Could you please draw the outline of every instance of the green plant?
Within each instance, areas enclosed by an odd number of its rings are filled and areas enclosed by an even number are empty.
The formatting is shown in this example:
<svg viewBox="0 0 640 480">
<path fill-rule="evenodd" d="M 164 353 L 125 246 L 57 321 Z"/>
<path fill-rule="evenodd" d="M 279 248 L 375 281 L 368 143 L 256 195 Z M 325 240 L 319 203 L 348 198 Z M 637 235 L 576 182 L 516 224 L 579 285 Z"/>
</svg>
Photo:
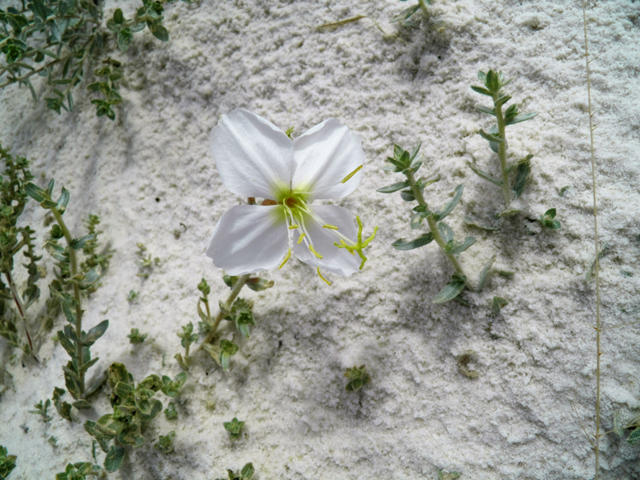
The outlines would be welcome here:
<svg viewBox="0 0 640 480">
<path fill-rule="evenodd" d="M 185 349 L 185 353 L 184 357 L 179 353 L 174 356 L 183 370 L 188 370 L 191 365 L 192 359 L 189 354 L 190 354 L 190 350 L 191 344 L 195 343 L 198 339 L 200 334 L 199 332 L 193 333 L 193 325 L 190 321 L 186 326 L 182 326 L 182 332 L 177 333 L 177 335 L 181 340 L 181 344 Z"/>
<path fill-rule="evenodd" d="M 539 221 L 541 225 L 545 228 L 552 230 L 556 230 L 561 228 L 561 225 L 559 221 L 555 220 L 556 213 L 556 209 L 553 208 L 548 210 L 540 216 Z"/>
<path fill-rule="evenodd" d="M 163 436 L 159 436 L 159 439 L 154 446 L 157 449 L 166 455 L 174 452 L 173 442 L 176 436 L 175 431 L 170 431 L 167 435 Z"/>
<path fill-rule="evenodd" d="M 135 345 L 138 344 L 143 343 L 146 338 L 147 338 L 148 334 L 141 334 L 137 328 L 131 328 L 131 333 L 126 336 L 130 339 L 130 343 Z"/>
<path fill-rule="evenodd" d="M 518 104 L 513 104 L 503 112 L 503 107 L 512 97 L 502 92 L 502 88 L 509 84 L 511 80 L 504 77 L 502 71 L 497 72 L 490 70 L 486 73 L 480 70 L 477 77 L 483 82 L 484 86 L 474 86 L 470 87 L 476 92 L 491 97 L 493 101 L 493 109 L 476 104 L 475 109 L 480 112 L 495 117 L 496 123 L 486 132 L 480 128 L 479 134 L 488 142 L 492 151 L 497 154 L 500 163 L 501 175 L 500 179 L 489 174 L 468 163 L 469 167 L 481 178 L 501 187 L 506 205 L 506 209 L 497 215 L 501 217 L 517 214 L 520 210 L 511 208 L 512 191 L 516 198 L 522 194 L 528 176 L 531 170 L 530 161 L 533 155 L 528 155 L 514 164 L 508 166 L 507 159 L 508 145 L 506 135 L 506 127 L 532 119 L 537 113 L 529 113 L 523 114 L 519 113 Z M 513 170 L 517 174 L 512 187 L 510 179 L 510 174 Z"/>
<path fill-rule="evenodd" d="M 163 386 L 162 380 L 156 375 L 150 375 L 136 386 L 133 377 L 122 363 L 114 363 L 109 367 L 108 376 L 108 382 L 112 390 L 110 401 L 113 408 L 113 413 L 104 415 L 96 422 L 87 420 L 84 425 L 85 430 L 97 440 L 102 450 L 107 454 L 104 463 L 104 468 L 109 472 L 113 472 L 119 469 L 124 459 L 126 445 L 136 448 L 146 443 L 142 430 L 144 426 L 162 411 L 163 406 L 161 402 L 153 397 Z"/>
<path fill-rule="evenodd" d="M 64 472 L 56 474 L 55 480 L 85 480 L 87 476 L 96 477 L 100 476 L 103 473 L 101 467 L 88 462 L 80 462 L 73 464 L 69 463 L 66 467 Z"/>
<path fill-rule="evenodd" d="M 80 409 L 91 408 L 86 398 L 98 388 L 99 384 L 87 390 L 85 383 L 85 372 L 97 362 L 98 358 L 91 359 L 90 348 L 106 331 L 109 324 L 108 320 L 104 320 L 86 332 L 82 330 L 82 320 L 83 314 L 81 293 L 94 291 L 103 271 L 103 266 L 108 265 L 108 258 L 97 261 L 94 254 L 97 248 L 96 231 L 80 238 L 73 238 L 63 218 L 70 199 L 70 193 L 63 187 L 58 201 L 53 201 L 54 180 L 52 179 L 45 190 L 29 182 L 25 188 L 28 195 L 53 214 L 55 221 L 50 232 L 50 238 L 44 242 L 44 248 L 58 263 L 57 279 L 50 284 L 50 294 L 59 304 L 69 323 L 56 336 L 71 358 L 64 369 L 65 385 L 75 400 L 73 406 Z M 88 248 L 87 260 L 80 266 L 77 251 Z M 64 237 L 67 246 L 63 247 L 57 243 Z M 96 218 L 89 222 L 93 229 L 97 224 Z M 73 291 L 73 295 L 66 293 L 69 288 Z"/>
<path fill-rule="evenodd" d="M 92 65 L 101 62 L 103 66 L 94 70 L 93 75 L 97 80 L 87 85 L 89 91 L 100 94 L 102 98 L 92 100 L 98 117 L 104 115 L 113 120 L 116 116 L 112 108 L 122 102 L 117 83 L 122 76 L 122 66 L 120 62 L 109 57 L 104 60 L 105 55 L 117 45 L 120 51 L 125 52 L 133 40 L 133 34 L 148 28 L 155 37 L 164 42 L 169 41 L 169 34 L 163 24 L 164 5 L 174 0 L 142 0 L 142 4 L 130 19 L 125 18 L 121 9 L 116 9 L 113 16 L 105 22 L 103 18 L 104 2 L 84 0 L 32 0 L 27 4 L 23 1 L 20 9 L 10 6 L 5 10 L 0 9 L 0 53 L 4 55 L 4 61 L 0 61 L 0 89 L 15 84 L 28 87 L 34 100 L 37 101 L 37 94 L 32 81 L 36 75 L 45 78 L 48 86 L 47 107 L 60 114 L 62 110 L 71 111 L 74 107 L 73 91 L 89 74 Z"/>
<path fill-rule="evenodd" d="M 15 469 L 17 456 L 13 455 L 9 455 L 7 450 L 4 446 L 0 445 L 0 480 L 6 479 L 11 472 Z"/>
<path fill-rule="evenodd" d="M 163 376 L 162 379 L 163 385 L 161 389 L 164 394 L 170 397 L 174 397 L 180 394 L 180 391 L 187 379 L 187 372 L 180 372 L 175 378 L 175 380 L 171 380 L 170 376 Z"/>
<path fill-rule="evenodd" d="M 275 283 L 259 277 L 252 277 L 248 274 L 239 276 L 231 276 L 224 274 L 223 281 L 232 290 L 226 302 L 219 301 L 219 312 L 216 317 L 212 319 L 209 303 L 210 288 L 204 277 L 198 285 L 198 289 L 202 292 L 197 308 L 200 318 L 199 327 L 200 331 L 205 337 L 198 350 L 205 349 L 215 361 L 226 371 L 229 367 L 229 359 L 237 352 L 239 347 L 229 340 L 221 339 L 218 346 L 214 344 L 217 334 L 217 330 L 223 319 L 233 322 L 238 330 L 244 337 L 249 338 L 250 330 L 250 325 L 255 325 L 255 320 L 252 312 L 253 302 L 238 298 L 241 289 L 245 286 L 254 291 L 261 291 L 272 287 Z M 203 310 L 201 304 L 205 306 Z M 176 356 L 180 364 L 180 359 Z"/>
<path fill-rule="evenodd" d="M 35 410 L 29 410 L 29 413 L 41 415 L 43 422 L 47 422 L 51 420 L 51 417 L 46 413 L 51 404 L 51 402 L 48 398 L 44 403 L 42 400 L 37 404 L 34 405 Z"/>
<path fill-rule="evenodd" d="M 11 346 L 22 349 L 27 354 L 34 353 L 33 339 L 29 331 L 29 322 L 27 318 L 27 310 L 40 297 L 40 290 L 36 284 L 40 277 L 40 273 L 37 263 L 42 257 L 35 254 L 33 239 L 35 231 L 28 226 L 18 226 L 18 220 L 25 208 L 28 198 L 26 187 L 33 176 L 29 170 L 29 160 L 21 157 L 15 158 L 0 145 L 0 160 L 5 164 L 0 179 L 0 272 L 5 279 L 0 278 L 0 335 L 6 339 Z M 26 264 L 21 264 L 28 270 L 27 289 L 20 293 L 13 279 L 14 258 L 20 251 L 30 261 Z M 26 344 L 20 338 L 16 324 L 17 317 L 21 320 L 27 340 Z M 14 304 L 17 314 L 10 305 L 9 301 Z"/>
<path fill-rule="evenodd" d="M 344 376 L 349 379 L 349 381 L 344 389 L 347 391 L 356 392 L 360 390 L 363 386 L 371 382 L 371 378 L 370 374 L 366 370 L 366 365 L 362 365 L 358 367 L 347 368 Z"/>
<path fill-rule="evenodd" d="M 236 439 L 240 436 L 245 423 L 244 421 L 239 421 L 235 416 L 232 421 L 223 423 L 224 428 L 230 433 L 231 440 Z"/>
<path fill-rule="evenodd" d="M 251 463 L 247 463 L 242 469 L 240 473 L 235 473 L 229 469 L 227 470 L 228 474 L 228 480 L 251 480 L 251 479 L 255 473 L 255 469 Z M 227 480 L 225 479 L 216 479 L 219 480 Z"/>
<path fill-rule="evenodd" d="M 167 420 L 176 420 L 178 417 L 178 413 L 173 402 L 170 402 L 164 412 Z"/>
<path fill-rule="evenodd" d="M 147 247 L 142 243 L 137 243 L 138 250 L 137 254 L 139 258 L 139 266 L 140 270 L 137 276 L 147 279 L 152 271 L 153 272 L 155 266 L 160 266 L 160 260 L 158 257 L 152 258 L 151 254 L 144 256 L 147 251 Z"/>
<path fill-rule="evenodd" d="M 434 240 L 455 270 L 451 279 L 433 300 L 433 304 L 447 302 L 457 297 L 467 285 L 467 277 L 458 260 L 458 255 L 473 245 L 476 241 L 475 237 L 468 236 L 461 242 L 455 242 L 453 230 L 442 220 L 448 216 L 457 205 L 462 197 L 464 185 L 460 184 L 455 188 L 452 199 L 435 212 L 430 210 L 423 196 L 423 192 L 426 187 L 440 180 L 440 176 L 430 179 L 420 178 L 416 181 L 415 174 L 422 165 L 422 161 L 417 157 L 421 144 L 416 147 L 411 154 L 399 146 L 395 144 L 393 157 L 388 157 L 385 170 L 393 172 L 401 172 L 407 180 L 378 189 L 378 192 L 386 194 L 401 191 L 401 198 L 409 203 L 415 201 L 419 204 L 413 208 L 414 213 L 411 218 L 410 223 L 411 230 L 420 228 L 425 220 L 429 231 L 414 240 L 400 239 L 391 244 L 396 250 L 409 250 L 425 246 Z"/>
</svg>

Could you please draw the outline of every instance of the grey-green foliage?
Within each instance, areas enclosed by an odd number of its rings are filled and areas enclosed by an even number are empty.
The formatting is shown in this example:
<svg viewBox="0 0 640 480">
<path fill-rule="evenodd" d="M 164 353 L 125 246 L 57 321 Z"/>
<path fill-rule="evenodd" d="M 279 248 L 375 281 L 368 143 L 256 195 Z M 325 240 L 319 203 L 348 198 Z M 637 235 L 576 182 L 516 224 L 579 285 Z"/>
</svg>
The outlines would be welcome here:
<svg viewBox="0 0 640 480">
<path fill-rule="evenodd" d="M 11 472 L 15 469 L 17 456 L 8 454 L 8 450 L 4 446 L 0 445 L 0 480 L 6 479 Z"/>
<path fill-rule="evenodd" d="M 227 470 L 228 476 L 228 480 L 247 480 L 251 480 L 255 473 L 255 469 L 251 463 L 247 463 L 242 469 L 240 473 L 236 473 L 229 469 Z M 227 479 L 220 478 L 216 480 L 227 480 Z"/>
<path fill-rule="evenodd" d="M 366 370 L 366 365 L 362 365 L 358 367 L 347 368 L 344 377 L 350 379 L 345 388 L 346 391 L 356 392 L 360 390 L 363 386 L 371 382 L 371 378 L 370 374 Z"/>
<path fill-rule="evenodd" d="M 440 480 L 455 480 L 461 477 L 460 473 L 455 471 L 451 472 L 447 472 L 441 469 L 440 469 L 438 470 L 437 471 L 437 479 Z"/>
<path fill-rule="evenodd" d="M 531 171 L 530 161 L 533 155 L 528 155 L 514 164 L 508 165 L 507 160 L 507 153 L 508 145 L 506 135 L 506 127 L 529 120 L 534 117 L 537 113 L 520 113 L 517 104 L 510 105 L 503 113 L 503 107 L 512 97 L 502 92 L 502 88 L 509 84 L 511 80 L 504 77 L 502 71 L 497 72 L 490 70 L 486 73 L 480 70 L 477 77 L 483 82 L 483 86 L 471 86 L 474 91 L 483 95 L 491 97 L 493 101 L 493 108 L 486 107 L 481 105 L 476 105 L 475 109 L 480 112 L 495 117 L 495 122 L 487 132 L 480 128 L 479 134 L 488 142 L 492 151 L 497 154 L 500 164 L 501 178 L 497 178 L 483 171 L 469 163 L 469 167 L 480 177 L 502 188 L 507 210 L 501 212 L 500 216 L 508 216 L 520 212 L 510 207 L 512 196 L 519 197 L 523 192 L 528 177 Z M 511 182 L 510 175 L 513 171 L 515 179 Z"/>
<path fill-rule="evenodd" d="M 66 391 L 63 389 L 55 386 L 52 398 L 55 407 L 59 414 L 65 419 L 72 422 L 71 411 L 72 405 L 67 402 L 62 401 L 61 398 L 65 395 Z"/>
<path fill-rule="evenodd" d="M 174 452 L 174 448 L 173 443 L 176 435 L 175 431 L 170 431 L 167 435 L 163 436 L 159 436 L 159 439 L 154 446 L 157 449 L 166 455 Z"/>
<path fill-rule="evenodd" d="M 140 271 L 136 276 L 144 278 L 148 278 L 151 272 L 153 272 L 155 266 L 158 266 L 160 263 L 160 258 L 156 257 L 152 259 L 152 254 L 146 255 L 147 247 L 142 243 L 137 243 L 138 250 L 137 254 L 140 258 L 139 263 Z"/>
<path fill-rule="evenodd" d="M 418 0 L 418 3 L 411 6 L 405 9 L 401 12 L 393 17 L 391 21 L 400 23 L 404 27 L 414 27 L 418 25 L 420 21 L 415 15 L 420 10 L 422 14 L 422 18 L 428 19 L 430 15 L 426 5 L 431 5 L 432 1 L 430 0 Z M 402 3 L 408 0 L 400 0 Z"/>
<path fill-rule="evenodd" d="M 146 338 L 147 338 L 148 334 L 141 334 L 138 328 L 133 328 L 132 327 L 131 332 L 127 337 L 131 340 L 129 340 L 131 344 L 135 345 L 138 344 L 143 343 Z"/>
<path fill-rule="evenodd" d="M 145 424 L 152 420 L 156 415 L 162 411 L 163 406 L 161 402 L 153 397 L 163 386 L 162 380 L 156 375 L 150 375 L 136 386 L 133 377 L 123 364 L 115 363 L 110 366 L 108 373 L 108 381 L 112 391 L 110 401 L 113 408 L 113 413 L 104 415 L 96 422 L 87 420 L 84 425 L 85 430 L 97 440 L 102 450 L 107 454 L 103 467 L 109 472 L 117 471 L 123 462 L 125 453 L 125 446 L 140 447 L 146 443 L 142 430 Z"/>
<path fill-rule="evenodd" d="M 399 239 L 391 244 L 396 250 L 409 250 L 421 247 L 435 241 L 456 270 L 451 279 L 433 300 L 434 303 L 444 303 L 457 297 L 465 287 L 467 279 L 458 261 L 458 255 L 466 250 L 474 244 L 476 240 L 474 236 L 468 236 L 462 241 L 456 241 L 453 230 L 443 220 L 450 214 L 460 201 L 463 193 L 464 185 L 460 184 L 455 188 L 452 199 L 435 211 L 431 210 L 424 198 L 423 194 L 426 187 L 440 180 L 440 176 L 429 179 L 422 177 L 416 180 L 414 175 L 422 165 L 422 161 L 418 156 L 420 143 L 411 153 L 398 145 L 394 146 L 393 157 L 387 157 L 387 164 L 384 169 L 391 172 L 401 173 L 405 176 L 406 180 L 378 189 L 378 192 L 387 194 L 400 191 L 402 199 L 407 202 L 415 202 L 419 204 L 413 208 L 413 214 L 409 223 L 411 229 L 417 229 L 426 224 L 429 231 L 411 240 Z"/>
<path fill-rule="evenodd" d="M 60 114 L 62 110 L 71 111 L 74 107 L 73 90 L 88 76 L 96 79 L 87 88 L 101 97 L 93 100 L 98 116 L 104 115 L 113 120 L 116 116 L 112 107 L 122 102 L 117 83 L 122 75 L 122 64 L 108 56 L 116 46 L 123 52 L 131 45 L 133 34 L 148 28 L 157 39 L 166 42 L 170 36 L 163 24 L 164 5 L 175 0 L 143 0 L 130 19 L 125 18 L 122 11 L 118 8 L 111 19 L 103 20 L 104 1 L 100 0 L 31 0 L 27 3 L 23 0 L 20 7 L 9 6 L 6 10 L 0 9 L 0 89 L 13 84 L 27 87 L 37 102 L 37 94 L 32 82 L 36 75 L 45 79 L 48 86 L 45 99 L 48 108 Z M 101 61 L 103 65 L 91 73 L 91 66 Z M 187 3 L 191 0 L 181 0 Z"/>
<path fill-rule="evenodd" d="M 245 423 L 244 421 L 240 421 L 235 417 L 229 422 L 224 422 L 223 425 L 226 430 L 230 433 L 230 438 L 235 439 L 240 436 Z"/>
<path fill-rule="evenodd" d="M 50 295 L 59 305 L 69 323 L 56 334 L 58 339 L 71 358 L 64 369 L 65 383 L 68 391 L 75 399 L 73 406 L 80 409 L 90 408 L 90 404 L 86 401 L 87 394 L 92 390 L 87 390 L 85 383 L 85 375 L 88 369 L 97 362 L 98 358 L 91 358 L 90 348 L 105 332 L 109 324 L 108 320 L 104 320 L 86 332 L 82 329 L 82 292 L 89 293 L 95 290 L 103 272 L 103 265 L 108 265 L 108 258 L 100 258 L 96 252 L 98 248 L 95 229 L 97 217 L 89 221 L 91 233 L 79 238 L 73 238 L 63 219 L 70 199 L 70 193 L 63 187 L 59 199 L 53 201 L 54 180 L 52 179 L 45 190 L 29 182 L 25 188 L 28 195 L 53 214 L 55 221 L 50 232 L 50 237 L 44 242 L 44 248 L 57 262 L 57 279 L 50 284 Z M 78 254 L 82 250 L 88 259 L 80 265 Z M 59 244 L 61 238 L 65 238 L 66 248 Z M 70 289 L 72 294 L 66 293 Z"/>
<path fill-rule="evenodd" d="M 182 326 L 182 332 L 177 333 L 177 335 L 181 340 L 181 344 L 185 351 L 185 355 L 183 356 L 179 353 L 174 356 L 183 370 L 187 370 L 190 368 L 192 359 L 190 356 L 190 351 L 191 345 L 197 341 L 199 337 L 200 332 L 193 333 L 194 325 L 190 321 L 186 326 Z"/>
<path fill-rule="evenodd" d="M 34 414 L 41 415 L 43 422 L 47 422 L 51 420 L 52 417 L 48 415 L 47 411 L 51 404 L 51 400 L 46 398 L 46 401 L 41 401 L 37 404 L 34 405 L 35 410 L 30 410 L 27 412 Z"/>
<path fill-rule="evenodd" d="M 176 420 L 178 417 L 178 413 L 173 402 L 170 402 L 166 409 L 164 410 L 165 416 L 167 420 Z"/>
<path fill-rule="evenodd" d="M 86 480 L 87 477 L 99 477 L 103 473 L 101 467 L 88 462 L 79 462 L 74 464 L 68 463 L 64 472 L 56 474 L 55 480 Z"/>
<path fill-rule="evenodd" d="M 19 225 L 18 221 L 28 201 L 26 186 L 33 176 L 29 170 L 29 161 L 25 158 L 19 157 L 15 158 L 0 145 L 0 162 L 4 163 L 0 179 L 0 274 L 0 335 L 6 339 L 11 346 L 19 348 L 28 353 L 33 352 L 33 342 L 29 331 L 27 310 L 40 297 L 40 290 L 36 283 L 41 278 L 37 263 L 43 257 L 35 255 L 34 230 L 27 225 Z M 14 259 L 21 251 L 28 263 L 17 262 L 28 272 L 26 288 L 20 293 L 13 281 Z M 26 338 L 26 343 L 19 334 L 18 319 L 20 319 Z"/>
<path fill-rule="evenodd" d="M 613 432 L 622 439 L 629 431 L 627 439 L 628 444 L 633 445 L 640 443 L 640 415 L 635 416 L 626 422 L 621 422 L 621 410 L 615 410 L 613 418 Z"/>
<path fill-rule="evenodd" d="M 180 394 L 182 388 L 187 379 L 187 372 L 180 372 L 173 381 L 169 376 L 163 376 L 162 379 L 163 384 L 162 388 L 162 392 L 166 395 L 170 397 L 175 397 Z"/>
<path fill-rule="evenodd" d="M 551 208 L 553 209 L 548 209 L 545 213 L 540 216 L 539 221 L 541 225 L 545 228 L 552 230 L 556 230 L 561 228 L 561 225 L 559 221 L 555 220 L 556 212 L 556 208 Z"/>
</svg>

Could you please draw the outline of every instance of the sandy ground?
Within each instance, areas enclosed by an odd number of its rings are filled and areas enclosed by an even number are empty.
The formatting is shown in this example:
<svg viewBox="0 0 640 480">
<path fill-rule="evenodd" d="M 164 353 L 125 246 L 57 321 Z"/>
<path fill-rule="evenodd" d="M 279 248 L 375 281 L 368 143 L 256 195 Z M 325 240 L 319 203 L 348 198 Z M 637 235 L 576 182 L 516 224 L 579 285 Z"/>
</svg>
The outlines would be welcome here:
<svg viewBox="0 0 640 480">
<path fill-rule="evenodd" d="M 58 116 L 40 103 L 34 107 L 26 90 L 7 88 L 0 99 L 0 140 L 16 154 L 28 156 L 41 186 L 52 176 L 72 193 L 66 219 L 78 234 L 86 214 L 97 213 L 115 253 L 103 284 L 86 305 L 86 328 L 108 317 L 112 326 L 91 350 L 101 358 L 90 378 L 115 362 L 124 362 L 138 381 L 152 373 L 176 375 L 180 370 L 173 356 L 182 350 L 176 333 L 189 321 L 196 323 L 197 283 L 204 275 L 211 285 L 214 304 L 229 291 L 204 251 L 218 219 L 230 207 L 244 201 L 225 191 L 209 151 L 208 135 L 220 115 L 242 106 L 297 134 L 333 115 L 361 137 L 367 160 L 360 189 L 339 203 L 361 216 L 367 228 L 380 227 L 365 270 L 347 279 L 331 275 L 332 287 L 325 285 L 311 268 L 293 259 L 284 269 L 266 274 L 276 285 L 263 293 L 241 292 L 254 301 L 257 324 L 250 339 L 242 340 L 229 372 L 224 373 L 205 355 L 198 356 L 178 405 L 179 421 L 170 423 L 161 414 L 147 427 L 148 444 L 130 454 L 115 479 L 213 479 L 253 461 L 259 479 L 435 479 L 437 468 L 460 471 L 465 479 L 586 479 L 594 477 L 594 452 L 580 424 L 590 433 L 595 429 L 595 290 L 584 278 L 595 255 L 582 8 L 576 1 L 438 0 L 431 10 L 445 30 L 401 29 L 389 19 L 411 3 L 335 1 L 216 1 L 169 5 L 166 15 L 172 41 L 162 44 L 145 31 L 125 54 L 112 53 L 126 65 L 121 91 L 125 101 L 116 121 L 96 117 L 87 95 L 78 87 L 75 112 Z M 620 0 L 591 4 L 588 10 L 596 133 L 600 233 L 611 252 L 602 259 L 602 316 L 605 327 L 637 321 L 640 241 L 638 56 L 640 13 L 638 2 Z M 0 402 L 0 443 L 19 456 L 12 480 L 52 479 L 68 462 L 91 461 L 91 441 L 81 424 L 108 411 L 106 389 L 90 412 L 76 413 L 72 424 L 56 415 L 48 425 L 26 410 L 63 383 L 61 366 L 69 359 L 59 344 L 47 341 L 40 350 L 41 367 L 17 356 L 1 341 L 4 384 Z M 452 303 L 436 306 L 430 301 L 446 282 L 451 269 L 434 245 L 409 252 L 394 251 L 390 243 L 409 235 L 410 206 L 397 195 L 381 195 L 374 190 L 402 179 L 381 169 L 395 142 L 409 149 L 421 140 L 426 158 L 422 175 L 443 175 L 424 195 L 436 206 L 447 201 L 456 185 L 465 182 L 464 199 L 447 220 L 460 237 L 475 235 L 479 241 L 460 258 L 473 279 L 492 255 L 498 255 L 495 267 L 516 272 L 512 279 L 494 277 L 484 292 L 467 294 L 471 308 Z M 533 152 L 533 174 L 522 198 L 523 214 L 506 222 L 501 233 L 486 232 L 464 225 L 463 216 L 472 214 L 485 219 L 502 208 L 501 191 L 472 173 L 465 162 L 496 172 L 495 158 L 476 132 L 492 123 L 472 107 L 487 100 L 470 90 L 479 69 L 501 69 L 514 80 L 506 89 L 525 110 L 538 112 L 536 119 L 507 129 L 513 161 Z M 603 332 L 602 393 L 603 429 L 611 430 L 613 410 L 639 407 L 637 323 Z M 602 479 L 639 479 L 638 449 L 610 434 L 602 442 Z M 345 392 L 344 369 L 365 363 L 374 381 L 357 394 Z M 146 280 L 137 277 L 136 242 L 143 242 L 162 262 Z M 561 231 L 541 231 L 535 219 L 552 206 L 557 208 Z M 246 422 L 244 438 L 232 442 L 221 424 L 236 416 Z M 164 456 L 152 447 L 152 441 L 175 429 L 175 453 Z M 471 349 L 476 380 L 460 374 L 456 359 Z M 316 31 L 315 26 L 362 14 L 369 17 L 334 30 Z M 44 212 L 31 204 L 26 217 L 42 238 Z M 133 326 L 150 335 L 144 344 L 133 347 L 126 337 Z M 490 317 L 492 296 L 503 296 L 509 303 L 496 318 Z M 125 2 L 109 1 L 105 11 L 133 7 Z M 126 301 L 131 289 L 141 292 L 136 303 Z M 46 441 L 52 434 L 59 439 L 56 449 Z M 385 39 L 371 19 L 392 35 Z"/>
</svg>

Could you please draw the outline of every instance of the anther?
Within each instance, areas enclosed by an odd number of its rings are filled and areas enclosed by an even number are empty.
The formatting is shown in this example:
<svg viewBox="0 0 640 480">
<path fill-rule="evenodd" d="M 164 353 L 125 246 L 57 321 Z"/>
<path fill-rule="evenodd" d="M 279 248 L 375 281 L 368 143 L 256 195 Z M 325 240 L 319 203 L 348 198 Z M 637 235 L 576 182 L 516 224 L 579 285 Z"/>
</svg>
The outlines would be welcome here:
<svg viewBox="0 0 640 480">
<path fill-rule="evenodd" d="M 305 233 L 301 233 L 300 235 L 297 243 L 298 245 L 302 243 L 303 239 L 306 235 Z"/>
<path fill-rule="evenodd" d="M 317 258 L 322 259 L 323 259 L 323 256 L 316 251 L 313 246 L 313 245 L 310 244 L 309 247 L 309 249 Z"/>
<path fill-rule="evenodd" d="M 363 168 L 363 165 L 360 165 L 353 171 L 344 178 L 344 179 L 340 182 L 344 184 L 345 183 L 355 175 L 359 170 Z"/>
<path fill-rule="evenodd" d="M 299 228 L 299 225 L 297 225 L 293 224 L 295 225 L 290 225 L 289 228 L 291 230 L 298 228 Z"/>
<path fill-rule="evenodd" d="M 323 228 L 333 230 L 338 230 L 338 227 L 333 225 L 327 224 L 323 225 Z"/>
<path fill-rule="evenodd" d="M 291 249 L 289 249 L 282 263 L 278 268 L 279 269 L 281 269 L 287 262 L 291 256 Z"/>
<path fill-rule="evenodd" d="M 322 275 L 320 271 L 320 267 L 318 267 L 317 270 L 317 272 L 320 278 L 330 286 L 331 286 L 331 282 L 330 282 L 325 278 Z"/>
</svg>

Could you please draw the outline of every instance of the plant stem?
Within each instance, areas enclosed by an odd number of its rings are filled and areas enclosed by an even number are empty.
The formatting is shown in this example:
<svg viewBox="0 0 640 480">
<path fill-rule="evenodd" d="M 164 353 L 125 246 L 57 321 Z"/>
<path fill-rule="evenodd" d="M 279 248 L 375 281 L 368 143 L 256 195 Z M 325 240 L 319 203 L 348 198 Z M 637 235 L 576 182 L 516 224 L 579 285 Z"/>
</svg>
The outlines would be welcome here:
<svg viewBox="0 0 640 480">
<path fill-rule="evenodd" d="M 426 218 L 431 234 L 443 253 L 448 259 L 458 273 L 466 277 L 465 273 L 457 259 L 453 254 L 446 252 L 446 244 L 443 239 L 438 230 L 436 221 L 432 215 L 430 215 Z M 421 206 L 428 207 L 420 189 L 416 184 L 415 178 L 413 172 L 405 173 L 409 182 L 413 195 Z"/>
<path fill-rule="evenodd" d="M 591 82 L 587 27 L 586 8 L 586 1 L 583 0 L 583 18 L 587 85 L 589 122 L 590 132 L 590 161 L 591 165 L 594 225 L 595 255 L 595 280 L 596 302 L 596 351 L 597 355 L 596 378 L 596 429 L 594 449 L 595 457 L 595 480 L 599 479 L 600 468 L 599 461 L 600 454 L 601 404 L 601 334 L 602 330 L 601 325 L 601 312 L 600 281 L 599 250 L 598 246 L 599 242 L 597 197 L 596 184 L 596 166 L 594 142 L 594 132 L 593 115 L 591 93 Z"/>
<path fill-rule="evenodd" d="M 250 274 L 245 274 L 238 277 L 238 279 L 225 303 L 228 308 L 230 309 L 233 303 L 239 294 L 241 290 L 246 283 L 249 278 L 250 278 Z M 223 319 L 225 317 L 225 313 L 221 310 L 218 314 L 214 320 L 209 333 L 205 339 L 201 344 L 198 350 L 202 350 L 204 345 L 211 342 L 211 341 L 215 336 L 216 331 L 220 323 Z M 207 304 L 207 310 L 209 314 L 209 312 Z"/>
<path fill-rule="evenodd" d="M 498 154 L 501 166 L 502 176 L 502 189 L 507 209 L 510 209 L 511 199 L 511 195 L 509 181 L 509 175 L 507 169 L 507 164 L 506 153 L 507 149 L 506 132 L 506 126 L 502 110 L 502 105 L 497 106 L 496 103 L 499 97 L 499 91 L 493 94 L 494 107 L 495 106 L 494 110 L 496 115 L 498 130 L 498 135 L 503 141 L 498 143 Z"/>
<path fill-rule="evenodd" d="M 23 322 L 24 327 L 27 338 L 31 352 L 32 356 L 39 362 L 39 361 L 35 353 L 31 337 L 29 331 L 23 303 L 18 291 L 13 282 L 10 272 L 5 272 L 5 276 L 18 310 Z"/>
<path fill-rule="evenodd" d="M 428 18 L 429 16 L 429 12 L 426 5 L 425 0 L 418 0 L 420 7 L 425 18 Z"/>
<path fill-rule="evenodd" d="M 74 292 L 76 316 L 75 321 L 77 369 L 79 374 L 80 390 L 81 395 L 84 399 L 85 392 L 84 365 L 82 347 L 82 314 L 80 288 L 76 281 L 72 282 Z M 72 237 L 66 225 L 63 220 L 62 215 L 56 207 L 50 208 L 62 231 L 68 246 L 68 250 L 71 267 L 71 278 L 75 278 L 78 273 L 78 263 L 75 250 L 71 247 Z"/>
</svg>

